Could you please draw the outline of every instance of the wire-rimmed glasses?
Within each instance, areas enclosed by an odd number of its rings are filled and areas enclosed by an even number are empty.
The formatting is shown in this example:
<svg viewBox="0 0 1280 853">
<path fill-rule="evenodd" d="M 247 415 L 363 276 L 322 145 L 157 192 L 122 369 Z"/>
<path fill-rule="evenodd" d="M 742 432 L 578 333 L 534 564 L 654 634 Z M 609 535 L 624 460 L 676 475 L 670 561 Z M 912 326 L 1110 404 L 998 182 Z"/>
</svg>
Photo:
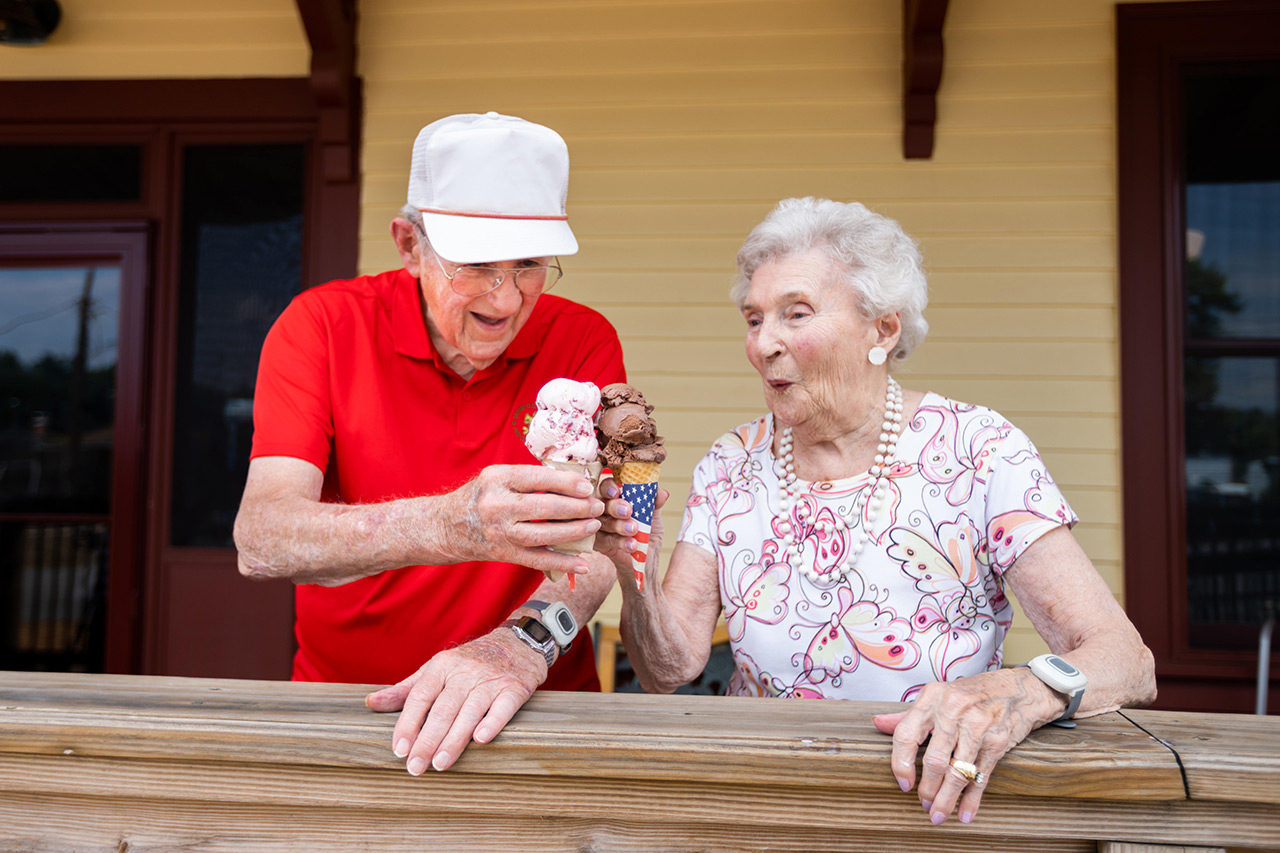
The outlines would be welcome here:
<svg viewBox="0 0 1280 853">
<path fill-rule="evenodd" d="M 498 288 L 510 274 L 515 285 L 525 295 L 537 295 L 550 290 L 563 274 L 557 258 L 555 264 L 521 266 L 510 268 L 471 264 L 457 265 L 452 274 L 448 271 L 439 255 L 431 251 L 442 273 L 449 281 L 452 289 L 459 295 L 472 298 L 482 296 Z"/>
</svg>

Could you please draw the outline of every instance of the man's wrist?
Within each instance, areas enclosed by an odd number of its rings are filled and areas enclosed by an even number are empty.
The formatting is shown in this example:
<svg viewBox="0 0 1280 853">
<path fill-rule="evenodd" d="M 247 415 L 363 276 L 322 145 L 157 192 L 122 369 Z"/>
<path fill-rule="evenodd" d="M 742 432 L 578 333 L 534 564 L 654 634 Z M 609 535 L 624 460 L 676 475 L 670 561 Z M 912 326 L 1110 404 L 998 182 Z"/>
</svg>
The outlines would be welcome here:
<svg viewBox="0 0 1280 853">
<path fill-rule="evenodd" d="M 536 617 L 526 616 L 506 621 L 504 625 L 516 638 L 520 642 L 536 653 L 542 655 L 548 669 L 554 664 L 561 649 L 558 645 L 554 636 L 547 626 Z"/>
<path fill-rule="evenodd" d="M 549 671 L 550 665 L 545 654 L 520 637 L 512 629 L 513 619 L 505 622 L 498 627 L 494 633 L 504 647 L 514 650 L 512 654 L 512 662 L 525 661 L 536 662 L 542 666 L 545 671 Z M 552 654 L 558 657 L 559 651 L 555 649 Z"/>
<path fill-rule="evenodd" d="M 466 540 L 452 527 L 461 515 L 455 507 L 457 492 L 447 492 L 439 495 L 421 496 L 410 500 L 416 505 L 407 521 L 416 527 L 417 553 L 412 555 L 406 565 L 450 565 L 474 559 L 456 546 Z"/>
</svg>

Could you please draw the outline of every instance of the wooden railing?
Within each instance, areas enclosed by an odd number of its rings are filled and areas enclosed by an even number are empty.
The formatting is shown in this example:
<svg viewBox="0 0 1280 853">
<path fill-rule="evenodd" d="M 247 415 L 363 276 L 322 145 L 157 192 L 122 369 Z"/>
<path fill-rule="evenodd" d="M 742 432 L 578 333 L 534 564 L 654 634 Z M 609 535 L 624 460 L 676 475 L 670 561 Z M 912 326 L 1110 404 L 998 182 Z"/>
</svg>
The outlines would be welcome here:
<svg viewBox="0 0 1280 853">
<path fill-rule="evenodd" d="M 1048 728 L 1035 732 L 999 764 L 974 823 L 932 826 L 915 793 L 901 793 L 889 771 L 890 739 L 874 730 L 869 717 L 894 706 L 873 703 L 755 700 L 716 697 L 541 693 L 533 698 L 493 744 L 470 747 L 452 770 L 412 778 L 389 750 L 395 716 L 368 712 L 360 686 L 121 676 L 65 675 L 0 672 L 0 850 L 245 851 L 377 850 L 454 851 L 665 850 L 1130 851 L 1182 846 L 1280 848 L 1280 718 L 1128 711 L 1082 721 L 1075 730 Z"/>
</svg>

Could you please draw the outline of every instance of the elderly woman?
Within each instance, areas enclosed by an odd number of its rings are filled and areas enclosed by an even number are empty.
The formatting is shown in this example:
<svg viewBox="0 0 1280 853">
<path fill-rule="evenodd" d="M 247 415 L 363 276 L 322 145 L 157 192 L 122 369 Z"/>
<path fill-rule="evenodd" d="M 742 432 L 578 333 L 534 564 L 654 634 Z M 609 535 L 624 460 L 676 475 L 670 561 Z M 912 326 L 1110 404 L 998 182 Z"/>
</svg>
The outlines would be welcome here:
<svg viewBox="0 0 1280 853">
<path fill-rule="evenodd" d="M 899 386 L 890 373 L 925 337 L 926 283 L 917 246 L 895 223 L 858 205 L 808 198 L 784 200 L 749 236 L 738 255 L 739 279 L 731 294 L 746 323 L 746 355 L 761 377 L 768 414 L 723 435 L 697 467 L 681 531 L 664 579 L 637 592 L 627 555 L 635 547 L 625 503 L 611 499 L 599 548 L 614 558 L 623 590 L 622 636 L 644 689 L 668 693 L 703 670 L 719 614 L 725 614 L 736 666 L 728 691 L 733 695 L 909 701 L 911 710 L 875 717 L 876 727 L 894 736 L 891 770 L 905 792 L 915 785 L 917 751 L 928 740 L 917 794 L 936 825 L 958 808 L 961 822 L 970 822 L 999 759 L 1033 729 L 1068 716 L 1089 716 L 1155 698 L 1152 656 L 1069 530 L 1077 521 L 1028 437 L 995 411 Z M 1030 668 L 1002 669 L 1002 645 L 1013 616 L 1006 583 L 1053 652 Z M 655 577 L 661 534 L 657 516 L 648 558 Z"/>
</svg>

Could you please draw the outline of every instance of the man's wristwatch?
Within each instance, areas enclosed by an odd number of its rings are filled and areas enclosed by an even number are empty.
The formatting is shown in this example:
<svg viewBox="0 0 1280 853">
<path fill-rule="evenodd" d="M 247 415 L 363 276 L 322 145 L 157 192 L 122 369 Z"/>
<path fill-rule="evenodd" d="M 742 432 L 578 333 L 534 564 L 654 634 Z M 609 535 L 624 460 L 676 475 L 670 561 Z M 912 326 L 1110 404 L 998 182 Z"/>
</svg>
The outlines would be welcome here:
<svg viewBox="0 0 1280 853">
<path fill-rule="evenodd" d="M 1067 697 L 1068 703 L 1066 710 L 1059 718 L 1050 723 L 1063 727 L 1074 727 L 1074 723 L 1068 721 L 1078 709 L 1087 684 L 1087 679 L 1081 671 L 1068 661 L 1056 655 L 1046 654 L 1032 659 L 1023 665 L 1031 670 L 1034 675 L 1053 690 Z"/>
<path fill-rule="evenodd" d="M 521 641 L 543 655 L 549 668 L 557 658 L 557 646 L 561 652 L 567 651 L 579 629 L 575 619 L 563 602 L 550 603 L 532 600 L 522 606 L 539 612 L 546 621 L 527 616 L 505 622 Z"/>
</svg>

